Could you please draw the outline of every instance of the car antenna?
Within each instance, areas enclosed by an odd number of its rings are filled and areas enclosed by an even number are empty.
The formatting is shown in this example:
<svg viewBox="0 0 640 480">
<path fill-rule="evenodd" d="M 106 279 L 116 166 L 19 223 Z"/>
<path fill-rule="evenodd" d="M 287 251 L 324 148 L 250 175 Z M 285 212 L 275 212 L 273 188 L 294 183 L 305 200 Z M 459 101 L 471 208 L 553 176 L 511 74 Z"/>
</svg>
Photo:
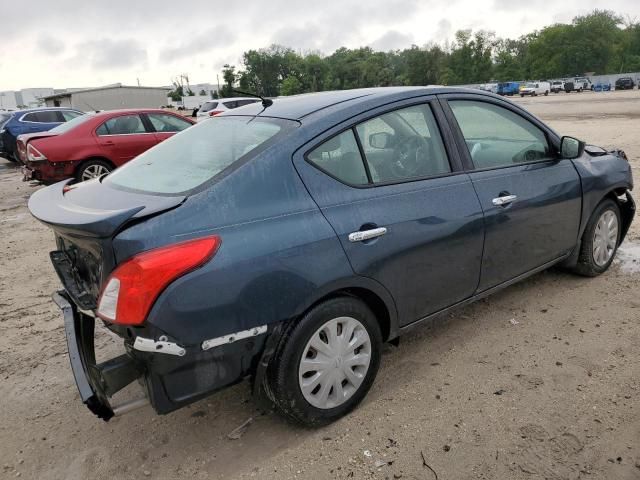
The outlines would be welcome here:
<svg viewBox="0 0 640 480">
<path fill-rule="evenodd" d="M 234 89 L 233 92 L 241 94 L 247 96 L 249 96 L 262 99 L 261 100 L 261 102 L 264 108 L 266 108 L 272 105 L 273 104 L 273 100 L 256 94 L 245 92 L 237 90 Z"/>
</svg>

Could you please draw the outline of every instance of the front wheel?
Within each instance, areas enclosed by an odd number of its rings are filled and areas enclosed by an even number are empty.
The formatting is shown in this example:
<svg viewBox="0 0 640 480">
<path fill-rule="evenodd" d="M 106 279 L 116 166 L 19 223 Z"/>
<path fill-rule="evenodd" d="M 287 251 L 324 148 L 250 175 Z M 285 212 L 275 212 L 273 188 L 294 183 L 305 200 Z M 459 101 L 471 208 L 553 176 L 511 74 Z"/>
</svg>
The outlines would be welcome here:
<svg viewBox="0 0 640 480">
<path fill-rule="evenodd" d="M 81 182 L 100 177 L 112 171 L 113 167 L 109 163 L 105 161 L 96 159 L 97 160 L 90 160 L 86 162 L 80 167 L 76 173 L 76 178 L 77 182 Z"/>
<path fill-rule="evenodd" d="M 613 261 L 620 239 L 620 230 L 621 220 L 620 210 L 616 202 L 610 199 L 606 199 L 596 209 L 590 219 L 584 232 L 578 261 L 574 271 L 581 275 L 593 277 L 601 274 L 607 270 Z"/>
<path fill-rule="evenodd" d="M 324 425 L 338 419 L 354 409 L 367 393 L 373 382 L 378 371 L 382 341 L 381 331 L 375 315 L 361 300 L 350 297 L 340 297 L 323 302 L 312 309 L 299 321 L 286 331 L 267 370 L 265 389 L 281 414 L 294 421 L 308 427 Z"/>
</svg>

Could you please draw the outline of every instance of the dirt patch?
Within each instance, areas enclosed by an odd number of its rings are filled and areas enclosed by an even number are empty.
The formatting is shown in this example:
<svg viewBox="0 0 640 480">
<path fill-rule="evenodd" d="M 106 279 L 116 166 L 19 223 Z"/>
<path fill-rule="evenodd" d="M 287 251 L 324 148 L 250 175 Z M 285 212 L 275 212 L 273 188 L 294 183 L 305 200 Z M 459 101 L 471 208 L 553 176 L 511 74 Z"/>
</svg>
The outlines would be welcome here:
<svg viewBox="0 0 640 480">
<path fill-rule="evenodd" d="M 27 197 L 37 188 L 21 182 L 19 173 L 8 161 L 0 160 L 0 391 L 0 477 L 44 479 L 235 478 L 372 478 L 433 479 L 435 471 L 440 479 L 576 479 L 580 478 L 635 479 L 640 478 L 640 411 L 637 406 L 640 393 L 640 273 L 637 268 L 640 224 L 636 219 L 616 265 L 601 277 L 588 280 L 557 271 L 547 271 L 453 314 L 429 329 L 421 329 L 384 351 L 381 372 L 365 402 L 348 417 L 314 432 L 291 426 L 275 414 L 257 412 L 245 383 L 161 418 L 148 409 L 105 423 L 94 418 L 80 403 L 68 364 L 61 315 L 48 296 L 60 286 L 47 257 L 54 243 L 50 232 L 30 217 L 26 208 Z M 640 179 L 639 91 L 601 93 L 565 94 L 515 100 L 551 124 L 557 131 L 589 140 L 592 144 L 626 149 L 636 175 Z M 99 337 L 99 356 L 120 347 L 105 333 Z M 253 416 L 253 420 L 237 440 L 227 435 Z"/>
</svg>

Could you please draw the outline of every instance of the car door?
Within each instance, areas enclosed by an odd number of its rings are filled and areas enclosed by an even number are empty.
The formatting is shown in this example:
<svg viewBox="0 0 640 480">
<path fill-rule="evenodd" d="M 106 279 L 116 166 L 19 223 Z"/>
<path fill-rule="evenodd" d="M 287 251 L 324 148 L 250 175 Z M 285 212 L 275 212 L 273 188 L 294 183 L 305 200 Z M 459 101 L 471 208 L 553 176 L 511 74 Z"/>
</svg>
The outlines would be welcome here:
<svg viewBox="0 0 640 480">
<path fill-rule="evenodd" d="M 104 153 L 105 157 L 109 158 L 118 166 L 128 161 L 152 147 L 157 143 L 156 137 L 152 131 L 146 127 L 139 114 L 126 114 L 110 118 L 101 124 L 96 130 L 96 137 L 97 141 Z"/>
<path fill-rule="evenodd" d="M 143 115 L 148 121 L 154 132 L 155 138 L 158 143 L 191 126 L 192 124 L 183 118 L 175 115 L 163 113 L 147 113 Z"/>
<path fill-rule="evenodd" d="M 485 242 L 479 291 L 493 287 L 555 260 L 567 254 L 576 246 L 582 205 L 582 198 L 580 178 L 572 162 L 560 159 L 556 148 L 550 140 L 551 133 L 538 121 L 516 107 L 501 101 L 473 96 L 448 95 L 443 103 L 465 155 L 465 161 L 482 206 L 485 219 Z"/>
<path fill-rule="evenodd" d="M 405 102 L 371 111 L 333 128 L 294 154 L 294 163 L 313 198 L 337 234 L 355 273 L 377 280 L 391 293 L 396 303 L 400 325 L 406 325 L 469 297 L 477 288 L 480 273 L 483 236 L 483 223 L 481 209 L 469 177 L 461 171 L 458 155 L 438 104 L 423 98 L 419 104 Z"/>
</svg>

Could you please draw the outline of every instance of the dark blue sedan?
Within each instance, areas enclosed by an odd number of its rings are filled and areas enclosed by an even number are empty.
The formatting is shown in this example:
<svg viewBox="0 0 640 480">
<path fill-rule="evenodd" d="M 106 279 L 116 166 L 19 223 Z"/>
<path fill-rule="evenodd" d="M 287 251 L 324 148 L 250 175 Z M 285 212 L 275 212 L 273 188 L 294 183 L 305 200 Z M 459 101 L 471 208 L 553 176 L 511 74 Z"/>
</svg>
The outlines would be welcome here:
<svg viewBox="0 0 640 480">
<path fill-rule="evenodd" d="M 53 296 L 63 311 L 71 365 L 83 402 L 104 420 L 148 403 L 163 415 L 250 376 L 256 393 L 271 400 L 284 415 L 305 425 L 322 425 L 347 413 L 362 400 L 376 377 L 383 342 L 393 342 L 410 328 L 557 264 L 590 277 L 606 272 L 634 217 L 631 168 L 623 152 L 604 150 L 558 134 L 522 108 L 495 95 L 463 89 L 415 87 L 338 91 L 267 100 L 222 114 L 174 136 L 109 175 L 76 185 L 62 182 L 34 193 L 28 204 L 33 215 L 55 231 L 57 247 L 50 257 L 65 288 Z M 97 364 L 93 347 L 95 319 L 124 340 L 123 355 Z M 135 379 L 144 387 L 140 398 L 120 405 L 112 397 Z"/>
<path fill-rule="evenodd" d="M 13 114 L 3 123 L 0 116 L 0 155 L 12 161 L 17 162 L 19 161 L 16 145 L 17 137 L 22 134 L 48 131 L 59 125 L 84 114 L 83 112 L 68 108 L 49 107 L 51 108 L 40 108 L 21 110 L 9 113 Z"/>
</svg>

